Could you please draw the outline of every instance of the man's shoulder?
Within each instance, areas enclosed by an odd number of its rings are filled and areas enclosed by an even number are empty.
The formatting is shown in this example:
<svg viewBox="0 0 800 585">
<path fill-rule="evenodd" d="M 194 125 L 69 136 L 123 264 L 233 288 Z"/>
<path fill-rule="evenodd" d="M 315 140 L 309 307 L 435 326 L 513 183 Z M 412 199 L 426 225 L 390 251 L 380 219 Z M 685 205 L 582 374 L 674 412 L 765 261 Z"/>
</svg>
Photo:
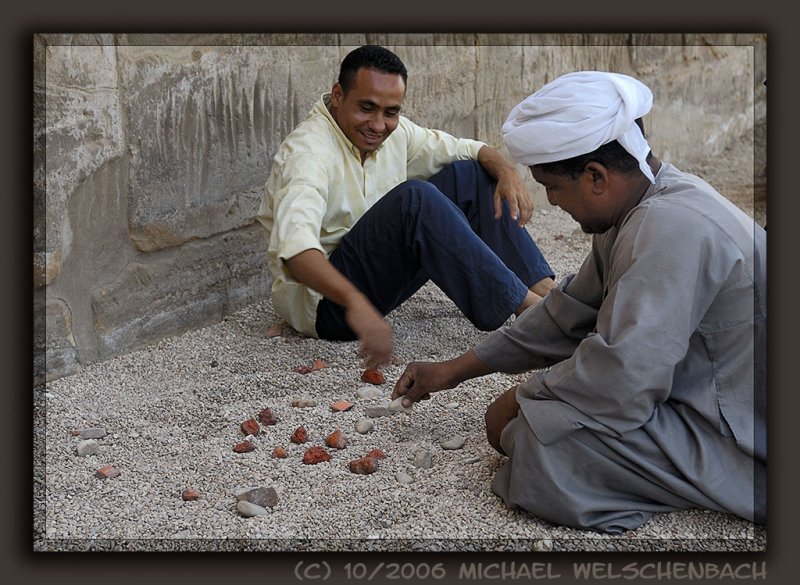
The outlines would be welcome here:
<svg viewBox="0 0 800 585">
<path fill-rule="evenodd" d="M 322 115 L 311 115 L 296 126 L 284 139 L 282 144 L 295 145 L 300 145 L 310 143 L 330 141 L 334 140 L 334 129 L 328 119 Z"/>
</svg>

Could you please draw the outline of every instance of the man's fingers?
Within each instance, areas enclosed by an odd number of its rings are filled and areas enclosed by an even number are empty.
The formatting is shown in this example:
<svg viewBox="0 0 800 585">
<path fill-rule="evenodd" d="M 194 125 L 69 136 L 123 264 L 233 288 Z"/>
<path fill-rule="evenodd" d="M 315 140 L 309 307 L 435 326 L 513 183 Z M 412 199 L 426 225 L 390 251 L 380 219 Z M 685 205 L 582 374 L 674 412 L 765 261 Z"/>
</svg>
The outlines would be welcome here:
<svg viewBox="0 0 800 585">
<path fill-rule="evenodd" d="M 406 394 L 413 384 L 413 377 L 411 369 L 407 367 L 406 369 L 396 382 L 392 395 L 392 399 L 395 399 Z"/>
</svg>

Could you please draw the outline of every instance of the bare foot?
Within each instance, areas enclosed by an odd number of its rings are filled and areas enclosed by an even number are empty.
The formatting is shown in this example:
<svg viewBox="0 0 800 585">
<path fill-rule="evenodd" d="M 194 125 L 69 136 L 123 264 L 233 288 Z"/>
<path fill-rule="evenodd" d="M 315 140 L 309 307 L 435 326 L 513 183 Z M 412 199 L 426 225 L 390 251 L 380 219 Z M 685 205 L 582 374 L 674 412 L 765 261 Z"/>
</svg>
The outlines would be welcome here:
<svg viewBox="0 0 800 585">
<path fill-rule="evenodd" d="M 521 315 L 525 310 L 543 300 L 543 297 L 542 297 L 530 290 L 529 290 L 525 298 L 520 306 L 516 309 L 515 314 L 517 316 Z"/>
<path fill-rule="evenodd" d="M 557 286 L 556 282 L 551 278 L 547 277 L 539 281 L 529 288 L 534 293 L 542 297 L 546 296 L 549 291 Z"/>
</svg>

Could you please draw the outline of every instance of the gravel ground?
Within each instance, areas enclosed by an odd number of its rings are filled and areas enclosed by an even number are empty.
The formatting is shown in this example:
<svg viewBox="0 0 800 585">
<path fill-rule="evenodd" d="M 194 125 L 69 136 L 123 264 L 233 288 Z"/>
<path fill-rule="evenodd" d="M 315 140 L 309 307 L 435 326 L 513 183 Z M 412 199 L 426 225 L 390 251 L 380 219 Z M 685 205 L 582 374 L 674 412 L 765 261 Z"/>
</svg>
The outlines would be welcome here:
<svg viewBox="0 0 800 585">
<path fill-rule="evenodd" d="M 96 365 L 35 390 L 34 549 L 39 550 L 225 550 L 626 551 L 763 551 L 766 546 L 766 531 L 734 516 L 697 510 L 657 515 L 641 528 L 616 537 L 556 526 L 523 512 L 509 510 L 490 490 L 491 479 L 504 460 L 484 440 L 483 412 L 492 399 L 523 378 L 497 374 L 469 382 L 415 406 L 411 414 L 397 413 L 372 419 L 375 427 L 363 435 L 354 428 L 369 408 L 386 402 L 407 361 L 448 359 L 475 345 L 485 334 L 474 329 L 435 285 L 428 285 L 389 318 L 396 334 L 396 363 L 385 369 L 386 383 L 374 387 L 364 383 L 356 343 L 335 343 L 303 338 L 287 328 L 277 337 L 268 333 L 279 320 L 268 301 L 247 307 L 218 323 Z M 529 227 L 560 278 L 579 268 L 590 241 L 560 209 L 540 209 Z M 259 516 L 245 517 L 237 511 L 237 494 L 249 487 L 274 487 L 279 502 Z M 246 438 L 239 426 L 268 406 L 279 421 L 252 437 L 256 450 L 236 454 L 232 447 Z M 349 439 L 345 449 L 326 448 L 333 459 L 314 465 L 303 464 L 303 454 L 308 446 L 324 446 L 325 436 L 338 429 Z M 376 447 L 386 454 L 373 475 L 352 474 L 347 465 Z M 108 434 L 96 440 L 96 453 L 79 457 L 76 448 L 83 439 L 74 432 L 99 426 Z M 301 424 L 308 432 L 308 444 L 293 444 L 288 438 Z M 462 449 L 444 450 L 439 443 L 459 435 L 466 440 Z M 431 455 L 431 468 L 416 467 L 414 460 L 422 449 Z M 97 478 L 96 469 L 112 465 L 121 473 L 113 478 Z M 311 365 L 321 359 L 328 366 L 302 375 L 294 368 Z M 377 398 L 359 398 L 356 391 L 368 386 L 380 390 Z M 353 402 L 351 410 L 336 412 L 329 406 L 338 399 Z M 181 493 L 188 487 L 200 492 L 198 501 L 184 501 Z M 316 407 L 292 407 L 294 399 L 316 400 Z M 286 449 L 287 459 L 272 457 L 276 445 Z M 406 473 L 414 482 L 402 484 L 397 473 Z"/>
</svg>

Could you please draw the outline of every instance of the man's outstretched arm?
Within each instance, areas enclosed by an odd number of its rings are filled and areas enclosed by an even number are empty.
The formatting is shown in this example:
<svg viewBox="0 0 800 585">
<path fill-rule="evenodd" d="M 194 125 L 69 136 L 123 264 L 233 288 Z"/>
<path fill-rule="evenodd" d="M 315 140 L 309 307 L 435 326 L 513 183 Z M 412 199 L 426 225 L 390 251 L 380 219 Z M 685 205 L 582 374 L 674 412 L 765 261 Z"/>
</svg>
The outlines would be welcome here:
<svg viewBox="0 0 800 585">
<path fill-rule="evenodd" d="M 469 350 L 459 357 L 441 362 L 410 362 L 396 384 L 392 395 L 393 399 L 404 397 L 403 404 L 408 406 L 421 399 L 429 398 L 430 393 L 455 387 L 464 381 L 492 373 L 494 371 L 478 358 L 473 350 Z"/>
<path fill-rule="evenodd" d="M 390 362 L 394 347 L 393 335 L 389 325 L 365 295 L 360 291 L 326 259 L 322 252 L 316 249 L 308 249 L 285 261 L 292 278 L 317 291 L 328 299 L 344 308 L 347 322 L 360 341 L 360 355 L 364 358 L 366 367 L 377 368 Z"/>
</svg>

